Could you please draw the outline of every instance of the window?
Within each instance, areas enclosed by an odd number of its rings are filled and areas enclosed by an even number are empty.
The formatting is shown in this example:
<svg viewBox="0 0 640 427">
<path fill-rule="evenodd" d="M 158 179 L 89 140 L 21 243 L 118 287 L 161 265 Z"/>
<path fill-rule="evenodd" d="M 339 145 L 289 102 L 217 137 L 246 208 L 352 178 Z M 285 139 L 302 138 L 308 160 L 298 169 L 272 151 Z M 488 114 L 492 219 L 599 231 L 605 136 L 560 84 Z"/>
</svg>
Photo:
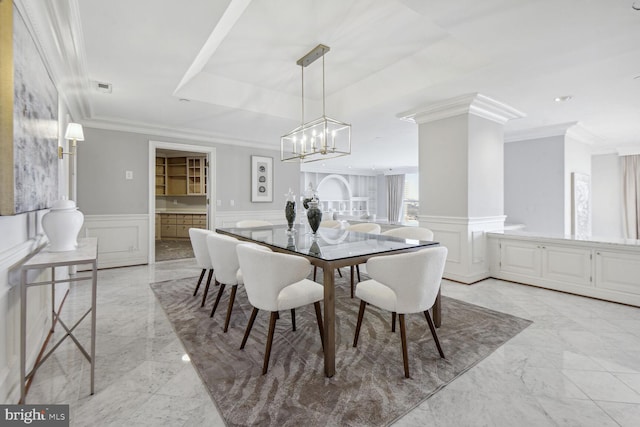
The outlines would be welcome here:
<svg viewBox="0 0 640 427">
<path fill-rule="evenodd" d="M 418 224 L 419 202 L 419 173 L 405 174 L 405 184 L 403 206 L 403 218 L 402 222 L 405 224 Z"/>
</svg>

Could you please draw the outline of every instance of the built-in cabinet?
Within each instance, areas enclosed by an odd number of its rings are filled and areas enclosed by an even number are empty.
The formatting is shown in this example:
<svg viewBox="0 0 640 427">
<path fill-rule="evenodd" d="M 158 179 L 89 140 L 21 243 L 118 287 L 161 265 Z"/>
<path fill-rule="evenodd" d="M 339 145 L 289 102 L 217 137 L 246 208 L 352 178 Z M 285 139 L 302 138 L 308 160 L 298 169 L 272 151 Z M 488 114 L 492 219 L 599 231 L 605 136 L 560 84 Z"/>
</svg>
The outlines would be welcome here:
<svg viewBox="0 0 640 427">
<path fill-rule="evenodd" d="M 159 157 L 156 157 L 156 195 L 178 196 L 189 195 L 206 195 L 207 191 L 207 170 L 205 157 Z"/>
<path fill-rule="evenodd" d="M 634 245 L 614 244 L 602 242 L 592 242 L 567 238 L 539 238 L 529 236 L 489 233 L 488 246 L 491 259 L 491 275 L 496 278 L 579 294 L 633 305 L 640 306 L 640 247 Z"/>
<path fill-rule="evenodd" d="M 375 176 L 343 174 L 337 174 L 310 172 L 304 172 L 302 177 L 305 190 L 311 185 L 317 192 L 319 199 L 319 208 L 327 215 L 335 214 L 342 217 L 360 218 L 364 215 L 376 214 L 377 181 Z"/>
<path fill-rule="evenodd" d="M 166 157 L 156 157 L 155 170 L 155 187 L 156 195 L 166 195 L 167 193 L 166 185 L 167 175 L 166 164 L 167 166 L 167 161 Z"/>
<path fill-rule="evenodd" d="M 500 257 L 499 262 L 500 271 L 502 274 L 521 275 L 532 278 L 541 278 L 552 281 L 566 282 L 588 286 L 592 286 L 592 251 L 589 249 L 575 248 L 550 244 L 540 244 L 518 241 L 502 240 L 499 244 Z"/>
<path fill-rule="evenodd" d="M 207 228 L 206 219 L 206 214 L 186 214 L 162 213 L 156 215 L 156 239 L 179 238 L 189 238 L 189 228 Z"/>
</svg>

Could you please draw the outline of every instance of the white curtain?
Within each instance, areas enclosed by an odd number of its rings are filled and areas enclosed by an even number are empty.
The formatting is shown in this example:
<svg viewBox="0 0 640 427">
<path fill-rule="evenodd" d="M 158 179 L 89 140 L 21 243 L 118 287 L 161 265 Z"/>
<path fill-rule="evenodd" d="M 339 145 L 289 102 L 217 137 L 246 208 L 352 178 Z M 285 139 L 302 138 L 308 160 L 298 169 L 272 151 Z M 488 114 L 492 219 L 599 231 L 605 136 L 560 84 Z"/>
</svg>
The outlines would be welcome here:
<svg viewBox="0 0 640 427">
<path fill-rule="evenodd" d="M 386 177 L 388 198 L 388 219 L 389 223 L 401 223 L 404 196 L 405 178 L 405 174 L 401 175 L 387 175 Z"/>
<path fill-rule="evenodd" d="M 623 225 L 625 238 L 634 239 L 640 239 L 640 155 L 633 155 L 631 156 L 623 156 L 622 174 L 623 196 Z"/>
</svg>

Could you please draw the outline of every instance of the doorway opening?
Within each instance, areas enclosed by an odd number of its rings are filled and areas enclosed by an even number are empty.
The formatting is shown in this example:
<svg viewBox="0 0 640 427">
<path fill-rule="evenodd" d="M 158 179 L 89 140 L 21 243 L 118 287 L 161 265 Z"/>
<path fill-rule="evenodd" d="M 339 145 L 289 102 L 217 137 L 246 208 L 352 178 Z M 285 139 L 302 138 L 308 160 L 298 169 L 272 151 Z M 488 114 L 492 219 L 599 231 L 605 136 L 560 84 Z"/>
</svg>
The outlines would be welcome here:
<svg viewBox="0 0 640 427">
<path fill-rule="evenodd" d="M 214 167 L 215 163 L 215 148 L 164 142 L 150 141 L 149 158 L 150 171 L 149 184 L 149 263 L 177 259 L 189 258 L 193 256 L 188 230 L 192 228 L 213 229 L 214 219 L 214 207 L 210 202 L 215 193 Z"/>
</svg>

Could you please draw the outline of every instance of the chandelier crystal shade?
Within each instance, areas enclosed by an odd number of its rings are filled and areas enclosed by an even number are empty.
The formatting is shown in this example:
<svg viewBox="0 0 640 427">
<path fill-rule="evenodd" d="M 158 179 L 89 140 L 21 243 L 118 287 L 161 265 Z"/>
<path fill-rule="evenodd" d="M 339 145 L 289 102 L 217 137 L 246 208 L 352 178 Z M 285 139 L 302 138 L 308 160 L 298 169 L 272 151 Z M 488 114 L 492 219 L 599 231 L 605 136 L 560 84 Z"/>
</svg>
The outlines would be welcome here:
<svg viewBox="0 0 640 427">
<path fill-rule="evenodd" d="M 301 65 L 302 75 L 302 102 L 301 125 L 281 137 L 281 161 L 290 161 L 310 162 L 329 159 L 351 154 L 351 125 L 339 121 L 326 116 L 325 111 L 325 84 L 324 55 L 331 49 L 327 46 L 320 44 L 306 55 L 297 61 L 297 65 Z M 318 58 L 322 58 L 322 117 L 311 121 L 304 123 L 304 69 Z"/>
</svg>

